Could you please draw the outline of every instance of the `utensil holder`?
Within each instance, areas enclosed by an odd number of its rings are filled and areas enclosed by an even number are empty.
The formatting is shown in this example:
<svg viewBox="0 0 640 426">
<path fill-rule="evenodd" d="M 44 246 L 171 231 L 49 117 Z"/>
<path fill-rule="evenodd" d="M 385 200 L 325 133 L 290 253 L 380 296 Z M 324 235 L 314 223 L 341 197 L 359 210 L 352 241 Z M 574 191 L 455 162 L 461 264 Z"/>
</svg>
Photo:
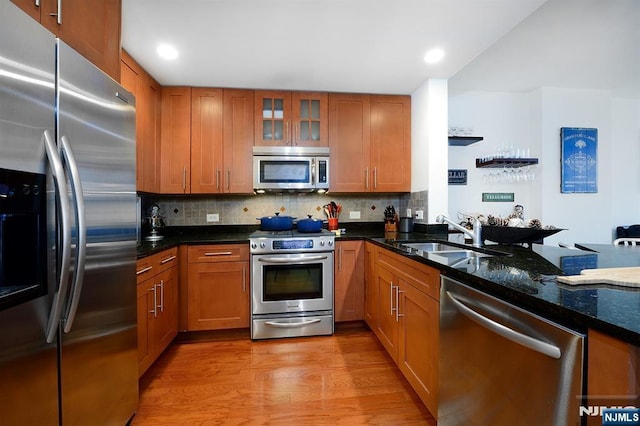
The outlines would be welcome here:
<svg viewBox="0 0 640 426">
<path fill-rule="evenodd" d="M 338 220 L 338 218 L 328 218 L 328 230 L 333 231 L 333 230 L 337 230 L 339 225 Z"/>
</svg>

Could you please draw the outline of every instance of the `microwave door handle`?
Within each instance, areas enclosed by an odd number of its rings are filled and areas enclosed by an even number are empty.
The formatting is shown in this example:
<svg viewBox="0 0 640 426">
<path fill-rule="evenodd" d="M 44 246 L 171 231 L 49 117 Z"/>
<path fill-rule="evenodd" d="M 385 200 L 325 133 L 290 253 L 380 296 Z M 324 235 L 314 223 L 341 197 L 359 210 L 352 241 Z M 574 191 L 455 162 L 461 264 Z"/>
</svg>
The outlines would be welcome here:
<svg viewBox="0 0 640 426">
<path fill-rule="evenodd" d="M 316 162 L 315 158 L 312 158 L 311 161 L 311 181 L 314 186 L 318 184 L 317 180 L 316 179 Z"/>
<path fill-rule="evenodd" d="M 314 262 L 320 260 L 324 260 L 328 259 L 328 256 L 306 256 L 304 257 L 298 257 L 294 258 L 288 257 L 281 257 L 283 258 L 276 257 L 269 258 L 261 257 L 257 260 L 264 263 L 275 263 L 279 264 L 286 263 L 303 263 Z"/>
<path fill-rule="evenodd" d="M 537 352 L 555 359 L 561 359 L 561 352 L 558 347 L 519 332 L 482 315 L 467 306 L 459 300 L 448 290 L 446 293 L 449 299 L 460 312 L 481 326 L 513 342 Z"/>
<path fill-rule="evenodd" d="M 73 195 L 75 202 L 75 215 L 77 232 L 76 251 L 76 261 L 70 294 L 71 298 L 65 317 L 63 329 L 65 333 L 69 333 L 72 327 L 75 317 L 82 289 L 85 268 L 86 256 L 86 218 L 83 191 L 79 172 L 76 160 L 67 138 L 64 135 L 61 139 L 62 154 L 69 172 L 69 178 Z"/>
<path fill-rule="evenodd" d="M 61 316 L 62 308 L 68 285 L 71 253 L 71 222 L 67 194 L 67 187 L 61 159 L 59 155 L 57 147 L 49 131 L 45 129 L 42 139 L 53 178 L 60 218 L 60 227 L 58 231 L 61 252 L 60 259 L 59 280 L 50 311 L 46 331 L 46 339 L 47 343 L 51 343 L 55 338 Z"/>
</svg>

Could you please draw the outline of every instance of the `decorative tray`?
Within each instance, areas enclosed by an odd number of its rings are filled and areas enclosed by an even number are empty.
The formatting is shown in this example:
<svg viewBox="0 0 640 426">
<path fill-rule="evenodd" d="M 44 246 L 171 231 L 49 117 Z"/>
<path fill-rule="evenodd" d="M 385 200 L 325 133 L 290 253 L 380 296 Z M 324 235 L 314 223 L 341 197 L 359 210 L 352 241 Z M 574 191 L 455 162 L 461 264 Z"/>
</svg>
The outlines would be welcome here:
<svg viewBox="0 0 640 426">
<path fill-rule="evenodd" d="M 540 229 L 524 227 L 494 226 L 486 225 L 488 226 L 482 226 L 481 236 L 483 240 L 487 240 L 501 244 L 517 244 L 538 242 L 545 238 L 563 230 L 558 228 L 550 229 Z"/>
</svg>

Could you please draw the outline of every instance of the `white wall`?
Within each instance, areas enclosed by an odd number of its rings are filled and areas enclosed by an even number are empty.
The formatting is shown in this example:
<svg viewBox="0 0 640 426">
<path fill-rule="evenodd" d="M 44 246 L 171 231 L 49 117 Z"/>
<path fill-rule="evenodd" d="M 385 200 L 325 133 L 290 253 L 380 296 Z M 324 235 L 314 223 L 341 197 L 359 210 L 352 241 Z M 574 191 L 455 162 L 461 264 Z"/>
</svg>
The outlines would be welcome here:
<svg viewBox="0 0 640 426">
<path fill-rule="evenodd" d="M 523 204 L 527 218 L 538 218 L 545 224 L 567 229 L 546 239 L 544 243 L 575 242 L 610 243 L 616 225 L 640 223 L 640 100 L 612 98 L 607 91 L 540 88 L 527 94 L 478 92 L 452 97 L 449 101 L 449 126 L 474 127 L 474 134 L 484 136 L 485 140 L 469 147 L 449 147 L 449 168 L 468 168 L 470 183 L 466 186 L 449 186 L 449 210 L 452 215 L 458 212 L 507 215 L 514 204 Z M 598 129 L 598 194 L 561 194 L 560 189 L 560 127 L 594 127 Z M 532 157 L 540 157 L 534 184 L 490 185 L 481 180 L 486 169 L 475 169 L 475 158 L 489 155 L 502 145 L 529 148 Z M 481 192 L 515 192 L 515 203 L 481 203 Z"/>
<path fill-rule="evenodd" d="M 614 142 L 612 138 L 612 102 L 608 91 L 543 88 L 541 102 L 542 119 L 540 123 L 541 129 L 544 162 L 547 166 L 542 175 L 542 192 L 543 216 L 547 222 L 567 229 L 544 242 L 551 244 L 558 241 L 577 242 L 611 243 L 611 236 L 613 195 L 612 191 L 613 151 Z M 598 193 L 580 194 L 560 193 L 561 160 L 560 139 L 560 127 L 592 127 L 598 129 L 597 171 Z"/>
<path fill-rule="evenodd" d="M 445 79 L 429 79 L 411 95 L 412 99 L 412 187 L 411 192 L 418 192 L 428 190 L 427 199 L 427 210 L 425 214 L 425 221 L 429 223 L 435 223 L 435 217 L 447 211 L 448 202 L 447 179 L 447 161 L 448 83 Z"/>
<path fill-rule="evenodd" d="M 535 94 L 524 94 L 474 92 L 450 98 L 449 103 L 449 126 L 473 128 L 473 136 L 482 136 L 485 140 L 466 146 L 449 146 L 449 169 L 468 169 L 468 185 L 449 185 L 449 213 L 454 217 L 458 214 L 477 214 L 506 216 L 511 213 L 515 204 L 524 205 L 527 218 L 540 218 L 541 212 L 538 196 L 539 178 L 531 183 L 487 183 L 488 173 L 503 173 L 501 169 L 483 168 L 475 168 L 476 159 L 494 155 L 500 147 L 511 146 L 515 150 L 529 150 L 529 157 L 539 157 L 541 152 L 535 131 L 535 110 L 530 99 L 535 98 Z M 495 202 L 482 202 L 482 192 L 514 192 L 515 203 Z M 540 166 L 536 166 L 533 171 L 539 176 Z"/>
<path fill-rule="evenodd" d="M 611 220 L 613 224 L 621 225 L 640 224 L 640 100 L 626 99 L 614 99 L 612 105 L 613 112 L 612 125 L 613 154 L 612 163 L 612 172 L 613 188 Z"/>
</svg>

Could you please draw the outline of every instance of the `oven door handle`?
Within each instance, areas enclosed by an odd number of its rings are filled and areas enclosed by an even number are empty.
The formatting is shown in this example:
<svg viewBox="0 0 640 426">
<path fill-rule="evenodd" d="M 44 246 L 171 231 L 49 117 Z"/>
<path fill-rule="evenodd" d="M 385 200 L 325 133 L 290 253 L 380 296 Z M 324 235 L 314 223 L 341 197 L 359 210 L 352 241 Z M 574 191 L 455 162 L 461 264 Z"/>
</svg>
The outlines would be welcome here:
<svg viewBox="0 0 640 426">
<path fill-rule="evenodd" d="M 319 260 L 327 260 L 328 256 L 308 256 L 294 257 L 296 258 L 290 257 L 272 257 L 268 258 L 262 257 L 258 258 L 258 262 L 269 263 L 275 263 L 279 264 L 286 263 L 302 263 L 315 262 Z"/>
<path fill-rule="evenodd" d="M 309 325 L 314 324 L 321 322 L 321 319 L 316 318 L 316 319 L 309 320 L 297 322 L 284 322 L 286 323 L 270 321 L 265 322 L 265 325 L 275 328 L 301 328 Z"/>
</svg>

